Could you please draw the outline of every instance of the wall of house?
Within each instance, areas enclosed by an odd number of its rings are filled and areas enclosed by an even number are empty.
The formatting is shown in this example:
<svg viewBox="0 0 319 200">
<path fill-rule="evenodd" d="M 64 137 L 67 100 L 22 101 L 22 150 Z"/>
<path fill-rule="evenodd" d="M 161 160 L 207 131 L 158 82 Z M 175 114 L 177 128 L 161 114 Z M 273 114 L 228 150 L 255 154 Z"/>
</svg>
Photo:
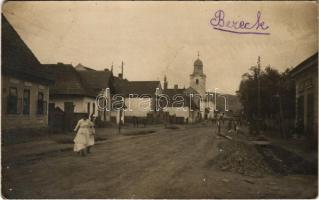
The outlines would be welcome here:
<svg viewBox="0 0 319 200">
<path fill-rule="evenodd" d="M 124 113 L 125 113 L 125 116 L 131 116 L 142 117 L 146 117 L 147 115 L 147 113 L 154 111 L 154 99 L 152 98 L 125 98 L 125 104 L 127 108 Z"/>
<path fill-rule="evenodd" d="M 197 112 L 189 109 L 188 107 L 178 108 L 180 107 L 168 107 L 163 110 L 169 112 L 169 115 L 175 115 L 177 117 L 183 117 L 184 119 L 184 123 L 186 123 L 188 118 L 188 123 L 192 123 L 196 122 Z"/>
<path fill-rule="evenodd" d="M 120 116 L 121 118 L 122 124 L 125 124 L 125 114 L 123 111 L 120 115 L 120 110 L 112 110 L 110 114 L 110 117 L 116 120 L 111 122 L 116 122 L 114 123 L 119 124 L 120 120 Z"/>
<path fill-rule="evenodd" d="M 209 113 L 207 114 L 207 118 L 210 119 L 214 118 L 214 115 L 215 105 L 213 101 L 203 101 L 205 100 L 201 101 L 200 109 L 203 120 L 205 117 L 205 108 L 208 108 L 209 109 Z"/>
<path fill-rule="evenodd" d="M 186 123 L 188 118 L 188 123 L 195 123 L 197 119 L 200 112 L 199 110 L 192 110 L 188 108 L 190 107 L 177 108 L 179 107 L 168 107 L 163 110 L 168 112 L 170 116 L 175 115 L 177 117 L 183 117 L 184 119 L 184 123 Z"/>
<path fill-rule="evenodd" d="M 93 112 L 93 104 L 95 104 L 95 111 L 94 113 L 97 114 L 98 112 L 98 108 L 95 101 L 95 98 L 85 97 L 75 97 L 69 96 L 71 97 L 53 97 L 50 99 L 50 103 L 54 103 L 55 107 L 59 107 L 60 109 L 64 111 L 64 103 L 67 102 L 72 102 L 74 106 L 74 112 L 77 113 L 87 113 L 88 111 L 88 103 L 90 103 L 90 114 L 92 114 Z"/>
<path fill-rule="evenodd" d="M 97 103 L 97 105 L 100 104 L 101 106 L 102 107 L 98 107 L 98 110 L 100 118 L 103 121 L 110 121 L 111 119 L 111 97 L 110 90 L 106 90 L 107 93 L 105 95 L 105 90 L 102 90 L 100 94 L 101 97 Z"/>
<path fill-rule="evenodd" d="M 2 75 L 2 114 L 1 118 L 2 120 L 2 129 L 4 130 L 26 128 L 42 128 L 48 126 L 48 114 L 49 90 L 48 86 L 39 84 L 35 82 L 25 81 L 26 80 L 17 79 L 7 76 Z M 9 114 L 7 108 L 8 110 L 8 103 L 9 99 L 8 98 L 10 87 L 16 88 L 17 90 L 18 101 L 17 102 L 17 114 Z M 24 90 L 30 90 L 30 95 L 29 114 L 23 114 L 23 98 Z M 44 114 L 37 114 L 38 100 L 38 95 L 39 91 L 43 93 L 44 110 Z"/>
<path fill-rule="evenodd" d="M 303 119 L 304 131 L 309 137 L 309 127 L 312 131 L 312 137 L 316 140 L 318 132 L 317 130 L 318 128 L 318 77 L 317 73 L 311 70 L 306 71 L 300 73 L 300 74 L 295 77 L 296 87 L 296 119 L 295 123 L 297 124 L 297 122 L 299 118 Z M 299 97 L 303 97 L 303 116 L 299 116 L 298 111 L 298 101 Z M 312 105 L 309 105 L 309 100 L 311 94 L 313 96 Z M 312 112 L 312 121 L 309 121 L 309 116 L 310 118 L 311 113 L 308 112 Z"/>
</svg>

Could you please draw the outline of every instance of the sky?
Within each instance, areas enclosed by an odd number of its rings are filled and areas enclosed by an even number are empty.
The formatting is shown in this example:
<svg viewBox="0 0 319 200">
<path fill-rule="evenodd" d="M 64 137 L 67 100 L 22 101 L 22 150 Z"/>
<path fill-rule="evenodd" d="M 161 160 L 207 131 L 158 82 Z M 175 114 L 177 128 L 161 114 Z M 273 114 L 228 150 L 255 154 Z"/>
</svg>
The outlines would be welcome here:
<svg viewBox="0 0 319 200">
<path fill-rule="evenodd" d="M 99 70 L 110 68 L 113 62 L 115 75 L 120 73 L 120 65 L 124 60 L 124 77 L 130 80 L 157 80 L 162 81 L 166 74 L 170 88 L 177 84 L 181 87 L 189 87 L 189 76 L 193 71 L 193 64 L 199 55 L 204 65 L 204 72 L 207 76 L 206 87 L 212 91 L 217 87 L 219 92 L 234 94 L 238 88 L 242 75 L 252 66 L 256 65 L 257 57 L 261 55 L 261 67 L 272 66 L 280 71 L 295 66 L 318 51 L 317 24 L 317 2 L 224 2 L 190 1 L 185 2 L 145 1 L 113 1 L 81 1 L 77 2 L 31 1 L 4 2 L 2 9 L 3 13 L 42 64 L 60 62 L 77 65 L 78 63 Z M 261 12 L 260 21 L 264 21 L 268 28 L 269 35 L 243 34 L 237 34 L 215 30 L 210 22 L 217 10 L 224 10 L 224 20 L 236 21 L 241 20 L 252 23 L 256 22 L 257 11 Z"/>
</svg>

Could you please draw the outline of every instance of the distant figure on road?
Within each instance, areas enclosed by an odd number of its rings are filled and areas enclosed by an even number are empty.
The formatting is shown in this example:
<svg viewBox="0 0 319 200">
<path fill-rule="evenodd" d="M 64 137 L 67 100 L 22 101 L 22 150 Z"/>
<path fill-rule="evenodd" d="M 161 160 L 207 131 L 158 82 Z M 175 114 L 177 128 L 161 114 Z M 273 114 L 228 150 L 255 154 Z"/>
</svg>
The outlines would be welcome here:
<svg viewBox="0 0 319 200">
<path fill-rule="evenodd" d="M 91 147 L 95 144 L 95 124 L 96 116 L 95 116 L 92 114 L 90 118 L 89 136 L 89 139 L 87 149 L 87 153 L 91 153 L 90 151 Z"/>
<path fill-rule="evenodd" d="M 119 134 L 121 134 L 121 132 L 122 120 L 120 118 L 119 122 L 118 127 Z"/>
<path fill-rule="evenodd" d="M 142 118 L 143 127 L 145 128 L 147 123 L 147 118 Z"/>
<path fill-rule="evenodd" d="M 239 125 L 237 121 L 234 121 L 234 130 L 237 135 L 238 133 Z"/>
<path fill-rule="evenodd" d="M 76 138 L 75 136 L 74 143 L 74 151 L 79 153 L 83 156 L 87 155 L 86 154 L 86 147 L 88 146 L 89 142 L 89 137 L 90 131 L 89 133 L 89 128 L 91 124 L 90 120 L 88 118 L 88 114 L 86 114 L 83 118 L 79 120 L 74 130 L 75 131 L 77 131 Z"/>
<path fill-rule="evenodd" d="M 138 128 L 138 119 L 135 115 L 133 118 L 133 123 L 134 127 Z"/>
<path fill-rule="evenodd" d="M 218 134 L 222 133 L 221 132 L 221 121 L 219 120 L 217 120 L 217 124 Z"/>
<path fill-rule="evenodd" d="M 228 130 L 229 132 L 232 128 L 232 119 L 229 119 L 228 122 Z"/>
<path fill-rule="evenodd" d="M 221 118 L 223 125 L 225 122 L 224 113 L 223 112 Z"/>
<path fill-rule="evenodd" d="M 214 126 L 215 122 L 215 118 L 211 118 L 212 126 Z"/>
</svg>

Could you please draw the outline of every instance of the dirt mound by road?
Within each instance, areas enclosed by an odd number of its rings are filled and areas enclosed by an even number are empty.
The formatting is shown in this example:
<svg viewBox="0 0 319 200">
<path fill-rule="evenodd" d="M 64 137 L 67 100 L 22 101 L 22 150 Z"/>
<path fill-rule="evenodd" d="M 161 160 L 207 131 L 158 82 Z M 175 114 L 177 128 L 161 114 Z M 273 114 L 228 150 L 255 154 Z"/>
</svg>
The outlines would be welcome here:
<svg viewBox="0 0 319 200">
<path fill-rule="evenodd" d="M 247 144 L 242 142 L 230 141 L 222 141 L 218 146 L 218 154 L 213 160 L 209 161 L 208 165 L 224 171 L 229 171 L 245 175 L 256 176 L 261 176 L 267 174 L 272 174 L 273 172 L 268 165 L 261 154 L 257 150 L 254 145 Z"/>
<path fill-rule="evenodd" d="M 123 134 L 123 135 L 128 136 L 143 135 L 154 133 L 157 131 L 154 130 L 139 130 L 135 131 L 132 131 L 124 133 Z"/>
</svg>

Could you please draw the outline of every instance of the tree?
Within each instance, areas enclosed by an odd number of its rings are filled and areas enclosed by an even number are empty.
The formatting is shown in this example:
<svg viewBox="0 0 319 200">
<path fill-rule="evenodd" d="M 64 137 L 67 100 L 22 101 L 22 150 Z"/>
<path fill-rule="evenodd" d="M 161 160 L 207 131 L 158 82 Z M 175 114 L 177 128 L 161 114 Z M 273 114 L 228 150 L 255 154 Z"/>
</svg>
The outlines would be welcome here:
<svg viewBox="0 0 319 200">
<path fill-rule="evenodd" d="M 259 76 L 260 86 L 260 92 L 261 96 L 260 103 L 260 110 L 259 117 L 262 119 L 273 119 L 277 118 L 282 121 L 285 118 L 294 119 L 295 88 L 293 80 L 290 78 L 289 74 L 290 70 L 288 69 L 281 73 L 277 70 L 271 67 L 272 66 L 267 66 L 263 71 L 262 69 Z M 257 119 L 258 111 L 258 104 L 257 100 L 258 90 L 258 67 L 251 67 L 248 72 L 242 75 L 242 80 L 241 80 L 237 94 L 243 106 L 244 111 L 246 118 L 250 121 Z M 283 125 L 280 122 L 279 125 Z M 282 132 L 286 132 L 283 129 Z"/>
</svg>

